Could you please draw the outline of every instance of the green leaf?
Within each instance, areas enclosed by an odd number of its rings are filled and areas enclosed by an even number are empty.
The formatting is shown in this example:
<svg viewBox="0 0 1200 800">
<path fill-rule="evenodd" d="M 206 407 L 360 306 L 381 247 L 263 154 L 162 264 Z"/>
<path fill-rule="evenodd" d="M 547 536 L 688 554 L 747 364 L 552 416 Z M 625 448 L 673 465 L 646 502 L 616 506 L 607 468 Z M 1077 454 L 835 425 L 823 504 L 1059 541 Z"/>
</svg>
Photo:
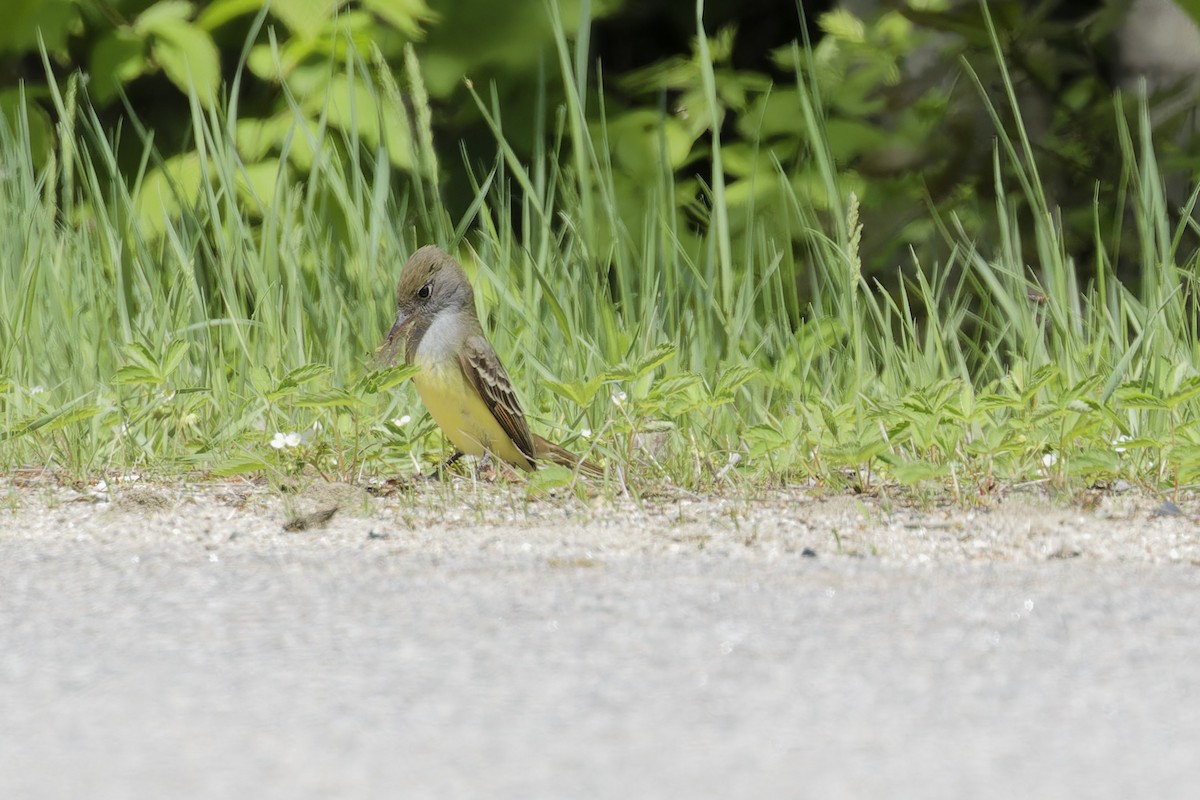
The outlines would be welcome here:
<svg viewBox="0 0 1200 800">
<path fill-rule="evenodd" d="M 672 343 L 664 343 L 657 346 L 637 360 L 633 368 L 634 377 L 642 377 L 668 360 L 675 355 L 677 348 Z"/>
<path fill-rule="evenodd" d="M 1161 399 L 1143 390 L 1137 385 L 1128 385 L 1116 391 L 1116 399 L 1123 408 L 1154 410 L 1167 410 L 1167 404 Z"/>
<path fill-rule="evenodd" d="M 258 12 L 263 6 L 262 0 L 214 0 L 206 5 L 195 20 L 197 26 L 207 31 L 211 31 L 238 17 Z"/>
<path fill-rule="evenodd" d="M 228 458 L 220 462 L 210 469 L 210 474 L 214 477 L 225 477 L 254 472 L 260 472 L 268 469 L 270 465 L 262 458 L 249 453 L 243 453 Z"/>
<path fill-rule="evenodd" d="M 137 341 L 126 346 L 123 350 L 123 354 L 126 360 L 133 363 L 121 367 L 116 373 L 117 383 L 161 383 L 165 377 L 157 356 L 144 344 Z"/>
<path fill-rule="evenodd" d="M 701 382 L 701 378 L 693 373 L 684 373 L 667 377 L 655 382 L 648 397 L 653 400 L 665 400 L 686 392 L 687 390 Z"/>
<path fill-rule="evenodd" d="M 948 465 L 937 465 L 924 461 L 899 461 L 889 465 L 890 474 L 900 483 L 911 486 L 930 479 L 946 477 L 950 472 Z"/>
<path fill-rule="evenodd" d="M 1200 377 L 1193 377 L 1186 380 L 1179 389 L 1168 396 L 1165 401 L 1167 406 L 1173 409 L 1186 402 L 1200 396 Z"/>
<path fill-rule="evenodd" d="M 336 0 L 274 0 L 271 5 L 271 13 L 300 38 L 314 38 L 333 16 L 339 4 Z"/>
<path fill-rule="evenodd" d="M 0 117 L 15 129 L 18 120 L 23 116 L 28 121 L 29 151 L 34 166 L 40 169 L 45 164 L 55 142 L 54 125 L 49 115 L 37 100 L 48 95 L 44 88 L 26 84 L 23 88 L 0 89 Z"/>
<path fill-rule="evenodd" d="M 118 28 L 107 33 L 98 40 L 92 50 L 90 60 L 90 73 L 91 79 L 89 90 L 93 98 L 101 104 L 113 98 L 121 87 L 144 74 L 148 66 L 145 50 L 145 40 L 125 29 Z"/>
<path fill-rule="evenodd" d="M 3 22 L 0 26 L 0 55 L 31 52 L 36 54 L 39 44 L 39 36 L 51 53 L 59 53 L 65 49 L 70 36 L 83 30 L 76 0 L 5 0 L 3 11 Z"/>
<path fill-rule="evenodd" d="M 544 385 L 556 394 L 567 399 L 580 406 L 585 406 L 591 403 L 606 378 L 605 374 L 583 382 L 573 382 L 565 383 L 548 379 L 544 380 Z"/>
<path fill-rule="evenodd" d="M 138 18 L 134 25 L 134 30 L 150 38 L 152 56 L 170 80 L 185 94 L 194 91 L 200 102 L 207 107 L 214 102 L 220 82 L 219 52 L 210 34 L 189 21 L 192 11 L 192 4 L 178 0 L 165 0 L 152 6 Z"/>
<path fill-rule="evenodd" d="M 198 196 L 207 177 L 204 172 L 198 155 L 194 152 L 167 159 L 161 167 L 149 171 L 138 189 L 136 203 L 139 221 L 147 232 L 158 235 L 164 231 L 169 220 L 178 216 L 182 208 L 181 199 L 191 200 Z"/>
<path fill-rule="evenodd" d="M 189 20 L 193 16 L 195 9 L 193 4 L 187 0 L 159 0 L 145 9 L 133 23 L 133 30 L 144 35 L 153 34 L 160 25 Z"/>
<path fill-rule="evenodd" d="M 420 39 L 423 34 L 422 25 L 438 20 L 438 15 L 432 11 L 424 0 L 362 0 L 363 7 L 383 20 L 390 26 L 412 39 Z"/>
<path fill-rule="evenodd" d="M 1081 452 L 1064 459 L 1063 469 L 1068 474 L 1077 475 L 1116 474 L 1120 469 L 1119 454 L 1113 451 L 1099 448 L 1088 448 Z"/>
<path fill-rule="evenodd" d="M 864 43 L 866 39 L 866 28 L 862 20 L 846 9 L 821 14 L 818 18 L 818 24 L 821 29 L 830 36 L 848 42 L 858 44 Z"/>
<path fill-rule="evenodd" d="M 30 430 L 38 429 L 43 433 L 48 433 L 62 429 L 72 424 L 89 419 L 101 413 L 102 407 L 90 403 L 64 408 L 46 417 L 40 419 L 30 426 Z"/>
<path fill-rule="evenodd" d="M 1044 365 L 1036 370 L 1030 378 L 1027 384 L 1022 388 L 1021 393 L 1022 400 L 1026 403 L 1029 403 L 1041 389 L 1061 374 L 1057 366 L 1053 365 Z"/>
<path fill-rule="evenodd" d="M 362 79 L 352 79 L 344 74 L 338 74 L 328 80 L 325 92 L 311 92 L 305 104 L 306 111 L 315 116 L 325 113 L 328 124 L 355 135 L 371 148 L 383 146 L 392 163 L 404 169 L 410 169 L 414 162 L 410 129 L 401 110 L 383 95 L 372 91 L 371 87 Z"/>
<path fill-rule="evenodd" d="M 92 404 L 82 404 L 72 403 L 67 406 L 37 417 L 24 420 L 12 428 L 5 430 L 0 430 L 0 441 L 5 441 L 23 436 L 36 431 L 44 433 L 54 432 L 74 423 L 89 419 L 99 414 L 102 410 L 100 406 Z"/>
<path fill-rule="evenodd" d="M 168 347 L 162 361 L 162 376 L 166 378 L 173 374 L 182 361 L 189 348 L 189 343 L 185 340 L 175 340 Z"/>
<path fill-rule="evenodd" d="M 889 444 L 880 438 L 863 439 L 863 440 L 850 444 L 845 444 L 825 450 L 827 459 L 832 463 L 847 466 L 859 466 L 864 465 L 888 450 Z"/>
<path fill-rule="evenodd" d="M 119 385 L 142 384 L 160 384 L 160 376 L 157 370 L 149 370 L 144 367 L 135 365 L 126 365 L 119 368 L 114 375 L 114 383 Z"/>
<path fill-rule="evenodd" d="M 318 363 L 308 363 L 292 370 L 267 394 L 268 398 L 273 400 L 293 392 L 299 386 L 330 374 L 332 370 L 326 365 Z"/>
<path fill-rule="evenodd" d="M 733 400 L 736 390 L 759 375 L 759 369 L 748 365 L 734 365 L 723 372 L 720 376 L 713 394 L 713 399 L 722 402 L 729 402 Z"/>
<path fill-rule="evenodd" d="M 335 407 L 350 408 L 363 405 L 364 401 L 343 389 L 331 388 L 306 395 L 296 400 L 295 404 L 300 407 L 315 408 L 331 408 Z"/>
<path fill-rule="evenodd" d="M 546 492 L 570 485 L 576 477 L 573 471 L 557 464 L 539 462 L 539 468 L 529 476 L 529 489 L 534 492 Z"/>
<path fill-rule="evenodd" d="M 354 387 L 354 393 L 372 395 L 392 390 L 406 381 L 419 372 L 419 367 L 411 365 L 399 365 L 379 370 L 373 371 L 362 377 Z"/>
<path fill-rule="evenodd" d="M 789 439 L 779 430 L 769 425 L 761 424 L 753 426 L 745 431 L 743 437 L 749 448 L 750 457 L 759 457 L 789 445 Z"/>
</svg>

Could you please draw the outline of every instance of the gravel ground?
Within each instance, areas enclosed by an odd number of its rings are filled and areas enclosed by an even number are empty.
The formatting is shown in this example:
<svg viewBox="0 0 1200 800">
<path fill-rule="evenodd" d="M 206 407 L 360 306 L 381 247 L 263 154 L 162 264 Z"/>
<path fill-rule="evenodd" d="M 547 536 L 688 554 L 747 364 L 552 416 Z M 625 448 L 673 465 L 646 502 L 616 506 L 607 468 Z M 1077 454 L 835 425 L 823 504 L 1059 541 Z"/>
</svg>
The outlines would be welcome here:
<svg viewBox="0 0 1200 800">
<path fill-rule="evenodd" d="M 75 490 L 0 481 L 0 798 L 659 797 L 1194 797 L 1200 780 L 1200 534 L 1191 498 L 1174 507 L 1135 493 L 1092 497 L 1086 511 L 1025 494 L 980 510 L 908 508 L 876 499 L 777 491 L 750 499 L 528 500 L 521 489 L 460 482 L 377 499 L 356 487 L 320 484 L 288 497 L 250 484 L 145 485 Z"/>
</svg>

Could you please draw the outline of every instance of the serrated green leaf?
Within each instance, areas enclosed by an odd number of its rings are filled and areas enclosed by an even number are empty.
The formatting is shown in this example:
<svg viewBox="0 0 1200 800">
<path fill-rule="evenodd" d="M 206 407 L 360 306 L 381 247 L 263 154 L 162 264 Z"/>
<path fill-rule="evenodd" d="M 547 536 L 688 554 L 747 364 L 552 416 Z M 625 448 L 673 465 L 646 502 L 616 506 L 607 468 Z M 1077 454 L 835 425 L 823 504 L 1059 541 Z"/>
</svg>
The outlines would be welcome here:
<svg viewBox="0 0 1200 800">
<path fill-rule="evenodd" d="M 701 382 L 701 377 L 692 373 L 684 373 L 666 377 L 654 383 L 649 394 L 649 400 L 663 400 L 671 398 L 686 391 Z"/>
<path fill-rule="evenodd" d="M 309 363 L 291 370 L 267 395 L 269 399 L 275 399 L 293 392 L 297 387 L 332 373 L 331 368 L 326 365 L 318 363 Z"/>
<path fill-rule="evenodd" d="M 161 383 L 157 370 L 150 370 L 144 367 L 136 365 L 126 365 L 118 369 L 114 375 L 113 380 L 116 385 L 143 384 L 157 384 Z"/>
<path fill-rule="evenodd" d="M 866 27 L 862 20 L 847 10 L 837 10 L 821 14 L 818 18 L 818 24 L 821 29 L 830 36 L 849 43 L 858 44 L 865 42 L 866 36 Z"/>
<path fill-rule="evenodd" d="M 1037 393 L 1043 387 L 1061 374 L 1059 368 L 1054 365 L 1046 365 L 1037 369 L 1030 378 L 1028 382 L 1023 388 L 1021 394 L 1023 401 L 1028 403 Z"/>
<path fill-rule="evenodd" d="M 249 374 L 250 381 L 255 390 L 261 394 L 269 396 L 272 391 L 271 376 L 265 368 L 260 366 L 251 367 Z"/>
<path fill-rule="evenodd" d="M 1139 387 L 1127 387 L 1118 390 L 1116 394 L 1117 401 L 1123 408 L 1154 410 L 1167 410 L 1167 405 L 1163 400 L 1143 390 Z"/>
<path fill-rule="evenodd" d="M 69 425 L 89 419 L 101 413 L 102 409 L 99 405 L 91 404 L 85 404 L 76 406 L 64 408 L 45 418 L 38 420 L 35 424 L 30 426 L 30 430 L 36 429 L 44 433 L 60 430 Z"/>
<path fill-rule="evenodd" d="M 881 454 L 887 451 L 889 447 L 888 443 L 878 438 L 873 439 L 867 439 L 851 444 L 843 444 L 836 447 L 825 449 L 826 458 L 832 463 L 850 466 L 858 466 L 866 464 Z"/>
<path fill-rule="evenodd" d="M 1020 400 L 1015 397 L 997 394 L 984 394 L 976 398 L 975 404 L 978 411 L 983 412 L 987 412 L 1003 408 L 1015 408 L 1020 406 Z"/>
<path fill-rule="evenodd" d="M 759 457 L 778 450 L 790 445 L 791 441 L 783 432 L 769 425 L 762 424 L 753 426 L 744 432 L 743 438 L 747 445 L 751 457 Z"/>
<path fill-rule="evenodd" d="M 16 438 L 38 431 L 45 433 L 54 432 L 74 423 L 89 419 L 102 412 L 102 408 L 94 404 L 72 404 L 37 417 L 29 418 L 6 430 L 0 431 L 0 442 Z"/>
<path fill-rule="evenodd" d="M 557 464 L 540 462 L 537 470 L 529 476 L 529 489 L 536 492 L 546 492 L 567 486 L 576 480 L 575 472 Z"/>
<path fill-rule="evenodd" d="M 655 347 L 636 361 L 634 367 L 634 377 L 640 377 L 648 373 L 674 356 L 677 350 L 676 345 L 669 343 L 664 343 Z"/>
<path fill-rule="evenodd" d="M 569 400 L 580 406 L 586 406 L 593 400 L 604 380 L 604 377 L 597 377 L 585 382 L 573 382 L 565 383 L 548 379 L 544 380 L 544 385 L 556 394 Z"/>
<path fill-rule="evenodd" d="M 128 345 L 124 348 L 124 354 L 126 358 L 134 364 L 157 376 L 159 375 L 160 367 L 156 355 L 144 344 L 139 342 L 135 342 Z"/>
<path fill-rule="evenodd" d="M 165 355 L 163 359 L 162 370 L 162 376 L 166 378 L 172 375 L 176 370 L 186 355 L 189 348 L 189 343 L 185 340 L 175 340 L 168 347 Z"/>
<path fill-rule="evenodd" d="M 210 469 L 210 474 L 214 477 L 226 477 L 253 472 L 259 472 L 268 469 L 270 465 L 262 458 L 249 453 L 244 453 L 227 458 L 218 463 Z"/>
<path fill-rule="evenodd" d="M 1089 448 L 1081 452 L 1074 454 L 1064 460 L 1063 469 L 1067 474 L 1078 475 L 1094 475 L 1098 473 L 1116 474 L 1120 468 L 1119 453 L 1099 448 Z"/>
<path fill-rule="evenodd" d="M 327 408 L 342 407 L 347 408 L 364 405 L 364 401 L 343 389 L 332 388 L 326 390 L 314 392 L 303 396 L 294 401 L 298 407 L 316 408 Z"/>
<path fill-rule="evenodd" d="M 1173 409 L 1195 398 L 1200 395 L 1200 377 L 1193 377 L 1185 381 L 1178 390 L 1169 395 L 1165 401 L 1166 405 Z"/>
<path fill-rule="evenodd" d="M 725 370 L 718 379 L 717 386 L 713 394 L 718 398 L 732 398 L 736 390 L 759 375 L 759 369 L 748 365 L 734 365 Z"/>
<path fill-rule="evenodd" d="M 947 477 L 950 472 L 948 465 L 937 465 L 923 461 L 899 461 L 889 465 L 888 469 L 892 477 L 901 483 L 910 486 L 930 479 Z"/>
<path fill-rule="evenodd" d="M 355 385 L 354 390 L 356 394 L 366 394 L 373 395 L 392 390 L 406 381 L 419 372 L 419 367 L 411 365 L 400 365 L 373 371 L 362 377 Z"/>
</svg>

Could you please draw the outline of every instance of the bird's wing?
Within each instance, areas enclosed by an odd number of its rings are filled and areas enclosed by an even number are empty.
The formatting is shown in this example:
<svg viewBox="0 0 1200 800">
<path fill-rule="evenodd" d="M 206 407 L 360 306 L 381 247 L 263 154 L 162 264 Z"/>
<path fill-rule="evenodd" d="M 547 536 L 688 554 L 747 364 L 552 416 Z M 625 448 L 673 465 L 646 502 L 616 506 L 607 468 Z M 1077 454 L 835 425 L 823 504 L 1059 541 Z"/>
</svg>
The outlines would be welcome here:
<svg viewBox="0 0 1200 800">
<path fill-rule="evenodd" d="M 472 334 L 466 338 L 459 352 L 460 364 L 464 373 L 515 446 L 533 465 L 535 457 L 533 439 L 509 378 L 493 348 L 481 334 Z"/>
</svg>

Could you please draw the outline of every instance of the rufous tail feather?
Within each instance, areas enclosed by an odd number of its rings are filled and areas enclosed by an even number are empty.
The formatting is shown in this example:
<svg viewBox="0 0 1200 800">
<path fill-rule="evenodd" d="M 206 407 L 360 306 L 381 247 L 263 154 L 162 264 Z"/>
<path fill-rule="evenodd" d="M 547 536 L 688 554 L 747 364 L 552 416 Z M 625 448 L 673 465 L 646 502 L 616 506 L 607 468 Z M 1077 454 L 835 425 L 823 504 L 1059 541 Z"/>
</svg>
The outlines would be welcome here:
<svg viewBox="0 0 1200 800">
<path fill-rule="evenodd" d="M 547 460 L 572 470 L 578 470 L 595 477 L 602 477 L 604 473 L 602 468 L 593 462 L 581 457 L 562 447 L 535 434 L 532 437 L 534 449 L 534 457 L 538 460 Z"/>
</svg>

